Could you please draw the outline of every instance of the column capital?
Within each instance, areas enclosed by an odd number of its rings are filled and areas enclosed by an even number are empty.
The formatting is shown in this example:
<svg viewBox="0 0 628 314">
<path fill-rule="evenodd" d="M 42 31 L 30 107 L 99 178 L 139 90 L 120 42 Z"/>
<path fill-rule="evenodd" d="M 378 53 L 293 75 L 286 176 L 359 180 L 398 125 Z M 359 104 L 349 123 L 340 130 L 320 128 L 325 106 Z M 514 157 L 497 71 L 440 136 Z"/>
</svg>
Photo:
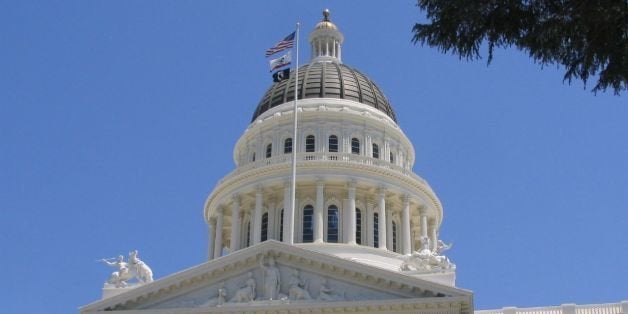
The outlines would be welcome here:
<svg viewBox="0 0 628 314">
<path fill-rule="evenodd" d="M 409 194 L 404 194 L 402 197 L 402 198 L 404 205 L 404 206 L 408 206 L 410 202 L 411 198 Z"/>
<path fill-rule="evenodd" d="M 216 212 L 217 215 L 223 215 L 223 214 L 225 210 L 224 205 L 220 205 L 222 206 L 217 207 L 215 212 Z"/>
<path fill-rule="evenodd" d="M 419 212 L 421 216 L 426 216 L 427 214 L 427 206 L 423 205 L 425 204 L 420 204 L 422 205 L 419 205 L 418 210 L 419 208 Z"/>
<path fill-rule="evenodd" d="M 241 198 L 239 194 L 240 193 L 234 193 L 231 197 L 232 201 L 235 203 L 240 204 Z"/>
<path fill-rule="evenodd" d="M 385 197 L 385 195 L 387 191 L 386 187 L 384 186 L 380 186 L 377 191 L 379 196 L 381 197 Z"/>
<path fill-rule="evenodd" d="M 319 178 L 316 179 L 316 183 L 317 187 L 323 187 L 325 183 L 324 179 L 319 177 Z"/>
<path fill-rule="evenodd" d="M 355 190 L 357 185 L 357 181 L 354 179 L 350 179 L 352 180 L 349 180 L 348 184 L 348 188 L 351 189 Z"/>
<path fill-rule="evenodd" d="M 256 193 L 260 193 L 261 195 L 263 188 L 264 187 L 260 184 L 259 184 L 255 186 L 255 189 Z"/>
</svg>

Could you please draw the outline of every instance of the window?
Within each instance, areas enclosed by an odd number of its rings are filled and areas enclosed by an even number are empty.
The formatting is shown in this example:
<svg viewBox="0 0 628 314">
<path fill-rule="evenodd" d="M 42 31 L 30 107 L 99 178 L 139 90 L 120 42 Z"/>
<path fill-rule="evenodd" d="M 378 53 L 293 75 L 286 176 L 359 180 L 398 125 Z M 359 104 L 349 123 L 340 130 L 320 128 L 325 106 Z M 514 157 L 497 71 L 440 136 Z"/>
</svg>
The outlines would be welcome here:
<svg viewBox="0 0 628 314">
<path fill-rule="evenodd" d="M 251 224 L 250 220 L 247 224 L 246 239 L 246 247 L 248 247 L 250 246 L 251 238 Z"/>
<path fill-rule="evenodd" d="M 327 222 L 327 242 L 332 243 L 338 243 L 339 220 L 338 217 L 338 209 L 336 205 L 332 205 L 328 207 Z"/>
<path fill-rule="evenodd" d="M 313 242 L 313 207 L 312 205 L 308 205 L 304 207 L 303 212 L 303 243 L 308 243 Z"/>
<path fill-rule="evenodd" d="M 306 152 L 315 152 L 315 136 L 313 135 L 308 135 L 306 138 Z"/>
<path fill-rule="evenodd" d="M 280 216 L 280 222 L 279 237 L 279 241 L 283 241 L 283 231 L 284 213 L 284 209 L 281 209 Z"/>
<path fill-rule="evenodd" d="M 352 138 L 351 143 L 351 150 L 352 154 L 360 154 L 360 143 L 358 139 L 356 138 Z"/>
<path fill-rule="evenodd" d="M 331 152 L 338 152 L 338 137 L 335 135 L 330 135 L 328 141 L 328 151 Z"/>
<path fill-rule="evenodd" d="M 394 156 L 393 152 L 390 152 L 390 162 L 394 164 Z"/>
<path fill-rule="evenodd" d="M 265 157 L 268 158 L 270 158 L 272 155 L 272 144 L 268 144 L 266 147 L 266 153 Z"/>
<path fill-rule="evenodd" d="M 286 138 L 284 142 L 284 154 L 287 154 L 292 152 L 292 138 Z"/>
<path fill-rule="evenodd" d="M 254 151 L 252 154 L 252 156 L 251 161 L 254 162 L 255 162 L 256 158 L 256 155 Z"/>
<path fill-rule="evenodd" d="M 393 248 L 392 248 L 394 252 L 397 252 L 397 226 L 396 222 L 393 221 L 392 224 L 392 244 Z"/>
<path fill-rule="evenodd" d="M 268 214 L 267 212 L 263 214 L 262 219 L 261 238 L 261 242 L 263 242 L 267 240 L 268 238 Z"/>
<path fill-rule="evenodd" d="M 362 240 L 361 238 L 362 232 L 361 223 L 362 219 L 361 210 L 358 208 L 356 208 L 356 243 L 358 244 L 362 244 Z"/>
<path fill-rule="evenodd" d="M 378 248 L 379 246 L 379 217 L 378 213 L 374 213 L 373 222 L 374 226 L 373 231 L 374 247 Z"/>
<path fill-rule="evenodd" d="M 377 144 L 373 143 L 372 146 L 372 157 L 375 158 L 379 159 L 379 148 Z"/>
</svg>

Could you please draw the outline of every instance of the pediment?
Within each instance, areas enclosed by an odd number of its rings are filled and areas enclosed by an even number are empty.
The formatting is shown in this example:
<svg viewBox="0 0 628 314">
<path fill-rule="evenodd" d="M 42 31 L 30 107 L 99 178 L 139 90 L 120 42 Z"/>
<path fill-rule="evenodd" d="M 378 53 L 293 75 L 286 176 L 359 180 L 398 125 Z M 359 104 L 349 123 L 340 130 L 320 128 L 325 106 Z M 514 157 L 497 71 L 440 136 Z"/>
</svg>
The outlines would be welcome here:
<svg viewBox="0 0 628 314">
<path fill-rule="evenodd" d="M 377 306 L 388 304 L 393 307 L 407 302 L 412 306 L 429 307 L 435 304 L 456 310 L 450 313 L 470 313 L 473 309 L 471 292 L 461 289 L 430 282 L 397 272 L 358 263 L 335 256 L 309 250 L 274 241 L 268 241 L 202 264 L 81 308 L 82 313 L 105 311 L 177 313 L 184 309 L 186 313 L 255 311 L 256 309 L 275 310 L 302 308 Z"/>
</svg>

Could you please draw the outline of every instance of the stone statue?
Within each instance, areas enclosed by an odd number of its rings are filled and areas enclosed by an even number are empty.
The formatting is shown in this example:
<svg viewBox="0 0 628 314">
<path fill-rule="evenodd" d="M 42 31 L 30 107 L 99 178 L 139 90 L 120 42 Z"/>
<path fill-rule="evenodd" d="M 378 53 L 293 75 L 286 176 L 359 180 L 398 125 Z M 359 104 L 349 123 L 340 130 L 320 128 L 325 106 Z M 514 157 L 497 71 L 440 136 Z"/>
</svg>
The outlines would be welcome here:
<svg viewBox="0 0 628 314">
<path fill-rule="evenodd" d="M 327 286 L 327 280 L 323 277 L 321 284 L 319 292 L 318 300 L 323 301 L 336 301 L 337 299 L 333 290 Z"/>
<path fill-rule="evenodd" d="M 295 269 L 294 268 L 291 278 L 289 282 L 289 292 L 288 296 L 290 300 L 311 300 L 311 297 L 309 293 L 306 289 L 305 284 L 301 279 L 299 274 L 299 270 Z"/>
<path fill-rule="evenodd" d="M 442 253 L 450 249 L 453 245 L 453 243 L 447 244 L 442 241 L 443 240 L 438 240 L 436 250 L 436 254 L 438 255 L 442 255 Z"/>
<path fill-rule="evenodd" d="M 107 283 L 115 285 L 116 288 L 122 288 L 128 286 L 127 280 L 131 279 L 133 276 L 129 270 L 128 263 L 124 261 L 124 257 L 121 255 L 119 255 L 116 260 L 112 262 L 105 259 L 100 259 L 109 266 L 118 268 L 118 270 L 112 273 L 107 281 Z"/>
<path fill-rule="evenodd" d="M 148 283 L 153 281 L 153 275 L 152 271 L 149 266 L 144 263 L 143 261 L 138 258 L 138 250 L 133 251 L 129 252 L 129 260 L 131 268 L 134 270 L 139 281 L 144 283 Z"/>
<path fill-rule="evenodd" d="M 428 237 L 421 237 L 421 249 L 404 258 L 403 262 L 400 266 L 401 271 L 419 270 L 420 271 L 435 271 L 451 269 L 455 269 L 455 265 L 445 256 L 440 254 L 451 247 L 452 245 L 447 245 L 440 241 L 437 247 L 434 251 L 430 250 L 430 241 Z"/>
<path fill-rule="evenodd" d="M 141 283 L 146 283 L 154 281 L 151 269 L 142 261 L 137 256 L 139 251 L 135 250 L 129 253 L 129 259 L 126 263 L 123 256 L 119 255 L 116 260 L 112 262 L 107 259 L 100 259 L 105 263 L 110 266 L 118 268 L 118 271 L 112 273 L 106 283 L 115 285 L 116 288 L 123 288 L 129 285 L 128 281 L 135 278 Z"/>
<path fill-rule="evenodd" d="M 256 283 L 252 273 L 250 272 L 247 274 L 248 278 L 245 282 L 244 286 L 236 291 L 234 295 L 229 302 L 237 303 L 250 302 L 255 300 Z"/>
<path fill-rule="evenodd" d="M 264 296 L 270 300 L 278 299 L 278 296 L 280 288 L 280 273 L 278 269 L 275 265 L 275 260 L 271 255 L 268 259 L 268 266 L 265 266 L 263 256 L 260 262 L 260 266 L 263 271 L 264 289 Z"/>
<path fill-rule="evenodd" d="M 227 292 L 226 288 L 224 286 L 224 282 L 221 282 L 217 292 L 217 296 L 200 305 L 202 307 L 221 306 L 226 302 Z"/>
<path fill-rule="evenodd" d="M 226 288 L 224 288 L 224 282 L 222 287 L 218 289 L 217 301 L 217 305 L 220 306 L 224 304 L 226 302 L 227 292 Z"/>
</svg>

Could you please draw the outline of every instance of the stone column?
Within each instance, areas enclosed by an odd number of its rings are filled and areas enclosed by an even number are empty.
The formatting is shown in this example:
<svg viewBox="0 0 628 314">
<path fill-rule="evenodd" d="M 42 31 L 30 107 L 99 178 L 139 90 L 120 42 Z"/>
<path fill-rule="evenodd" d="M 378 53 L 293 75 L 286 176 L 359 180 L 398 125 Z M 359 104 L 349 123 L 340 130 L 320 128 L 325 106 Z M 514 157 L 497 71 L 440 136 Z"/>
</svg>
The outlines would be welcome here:
<svg viewBox="0 0 628 314">
<path fill-rule="evenodd" d="M 255 204 L 253 220 L 253 226 L 252 230 L 253 236 L 253 245 L 257 244 L 261 242 L 261 229 L 262 207 L 262 190 L 261 186 L 256 187 Z"/>
<path fill-rule="evenodd" d="M 381 188 L 379 192 L 379 200 L 378 204 L 379 210 L 379 219 L 378 224 L 379 232 L 378 237 L 379 235 L 379 248 L 383 249 L 387 249 L 387 241 L 386 236 L 387 234 L 386 229 L 387 221 L 386 216 L 385 193 L 385 189 Z"/>
<path fill-rule="evenodd" d="M 428 222 L 428 229 L 430 240 L 431 245 L 431 249 L 432 251 L 436 251 L 438 244 L 438 240 L 437 229 L 435 219 L 429 219 Z"/>
<path fill-rule="evenodd" d="M 428 237 L 427 222 L 427 207 L 424 205 L 420 205 L 419 210 L 420 218 L 420 222 L 421 238 L 426 237 Z M 421 247 L 421 249 L 430 249 L 429 247 L 427 248 Z"/>
<path fill-rule="evenodd" d="M 294 235 L 293 230 L 293 212 L 290 207 L 291 207 L 291 187 L 289 182 L 284 185 L 284 207 L 283 230 L 283 242 L 290 244 L 292 244 L 294 240 L 293 237 Z M 297 147 L 294 147 L 293 149 L 293 150 Z"/>
<path fill-rule="evenodd" d="M 356 244 L 356 199 L 355 201 L 356 193 L 356 183 L 353 181 L 349 183 L 348 196 L 348 206 L 347 211 L 348 209 L 347 238 L 347 244 Z"/>
<path fill-rule="evenodd" d="M 233 201 L 232 209 L 231 228 L 231 233 L 230 248 L 232 253 L 240 249 L 241 220 L 240 217 L 240 199 L 237 194 L 232 197 Z"/>
<path fill-rule="evenodd" d="M 411 255 L 411 246 L 410 241 L 411 241 L 410 218 L 410 200 L 408 195 L 404 196 L 404 201 L 402 215 L 402 253 L 405 255 Z"/>
<path fill-rule="evenodd" d="M 211 218 L 209 223 L 208 226 L 208 232 L 209 236 L 208 237 L 209 241 L 208 246 L 208 260 L 212 260 L 214 257 L 214 250 L 215 236 L 216 224 L 215 219 Z"/>
<path fill-rule="evenodd" d="M 314 232 L 314 242 L 319 243 L 323 242 L 323 215 L 324 209 L 323 211 L 324 203 L 324 182 L 321 180 L 317 181 L 316 194 L 316 202 L 314 212 L 313 222 Z"/>
<path fill-rule="evenodd" d="M 218 258 L 221 257 L 222 253 L 223 245 L 222 237 L 223 229 L 223 209 L 219 208 L 216 213 L 216 224 L 215 235 L 214 254 L 214 258 Z"/>
</svg>

